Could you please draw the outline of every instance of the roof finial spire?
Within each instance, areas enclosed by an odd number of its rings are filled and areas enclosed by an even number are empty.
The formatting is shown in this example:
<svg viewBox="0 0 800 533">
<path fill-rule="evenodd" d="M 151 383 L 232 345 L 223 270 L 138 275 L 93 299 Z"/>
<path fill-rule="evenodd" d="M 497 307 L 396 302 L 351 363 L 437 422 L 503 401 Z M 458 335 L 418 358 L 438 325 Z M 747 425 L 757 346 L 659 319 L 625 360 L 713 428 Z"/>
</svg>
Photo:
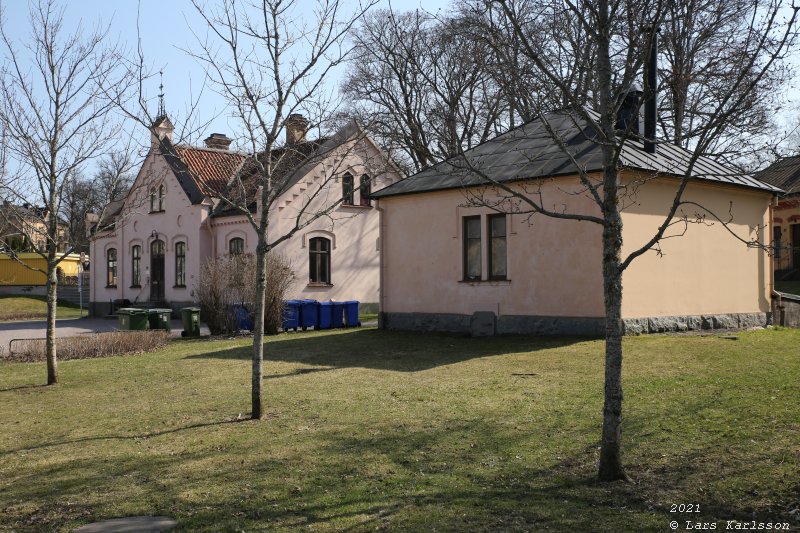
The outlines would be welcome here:
<svg viewBox="0 0 800 533">
<path fill-rule="evenodd" d="M 157 96 L 159 97 L 158 118 L 165 117 L 166 115 L 164 100 L 163 81 L 163 71 L 160 71 L 160 86 L 159 84 L 160 94 Z"/>
</svg>

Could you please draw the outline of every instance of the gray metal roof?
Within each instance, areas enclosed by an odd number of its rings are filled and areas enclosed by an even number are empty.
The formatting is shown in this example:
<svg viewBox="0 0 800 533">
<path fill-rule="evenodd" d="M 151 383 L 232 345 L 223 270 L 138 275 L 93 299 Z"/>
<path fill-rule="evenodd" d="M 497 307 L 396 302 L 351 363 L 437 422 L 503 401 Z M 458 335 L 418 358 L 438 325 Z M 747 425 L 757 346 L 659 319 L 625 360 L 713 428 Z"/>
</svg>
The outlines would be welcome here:
<svg viewBox="0 0 800 533">
<path fill-rule="evenodd" d="M 372 194 L 377 198 L 481 185 L 488 182 L 479 173 L 490 176 L 494 181 L 503 182 L 577 174 L 579 167 L 587 172 L 602 170 L 602 153 L 600 145 L 592 140 L 596 132 L 584 121 L 564 111 L 548 113 L 543 119 L 536 119 L 467 151 L 464 155 L 449 159 Z M 659 144 L 655 154 L 645 152 L 642 142 L 630 139 L 623 146 L 619 164 L 625 168 L 656 172 L 663 175 L 683 176 L 687 171 L 690 152 L 668 143 Z M 692 168 L 691 177 L 699 179 L 780 193 L 779 188 L 727 167 L 707 157 L 700 157 Z"/>
<path fill-rule="evenodd" d="M 756 173 L 756 177 L 760 180 L 764 182 L 783 189 L 787 195 L 800 193 L 800 156 L 782 158 L 768 167 Z"/>
</svg>

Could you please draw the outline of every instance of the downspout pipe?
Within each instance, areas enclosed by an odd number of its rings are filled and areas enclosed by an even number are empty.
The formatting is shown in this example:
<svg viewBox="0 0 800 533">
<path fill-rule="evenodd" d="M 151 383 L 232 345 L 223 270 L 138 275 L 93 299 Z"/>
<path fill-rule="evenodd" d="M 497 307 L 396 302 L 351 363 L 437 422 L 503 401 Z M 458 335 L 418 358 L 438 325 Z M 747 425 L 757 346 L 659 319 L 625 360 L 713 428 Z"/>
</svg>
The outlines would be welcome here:
<svg viewBox="0 0 800 533">
<path fill-rule="evenodd" d="M 781 312 L 782 306 L 782 294 L 775 289 L 775 266 L 774 247 L 769 254 L 769 270 L 770 280 L 769 285 L 772 298 L 772 303 L 771 307 L 772 313 L 772 325 L 782 325 Z M 774 194 L 769 205 L 769 214 L 768 235 L 766 235 L 767 242 L 772 242 L 772 232 L 774 221 L 774 209 L 777 205 L 779 199 L 777 194 Z"/>
</svg>

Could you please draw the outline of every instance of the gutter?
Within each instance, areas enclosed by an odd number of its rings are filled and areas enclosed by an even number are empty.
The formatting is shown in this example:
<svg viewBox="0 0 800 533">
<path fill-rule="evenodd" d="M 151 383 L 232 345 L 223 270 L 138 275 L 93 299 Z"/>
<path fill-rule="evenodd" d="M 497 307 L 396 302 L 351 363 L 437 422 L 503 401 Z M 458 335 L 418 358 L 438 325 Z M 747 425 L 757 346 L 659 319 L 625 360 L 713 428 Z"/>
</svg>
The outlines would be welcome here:
<svg viewBox="0 0 800 533">
<path fill-rule="evenodd" d="M 385 228 L 385 209 L 380 206 L 380 200 L 374 199 L 375 203 L 375 207 L 379 214 L 379 297 L 378 320 L 378 325 L 379 329 L 385 329 L 385 274 L 384 276 L 385 264 L 386 235 Z"/>
</svg>

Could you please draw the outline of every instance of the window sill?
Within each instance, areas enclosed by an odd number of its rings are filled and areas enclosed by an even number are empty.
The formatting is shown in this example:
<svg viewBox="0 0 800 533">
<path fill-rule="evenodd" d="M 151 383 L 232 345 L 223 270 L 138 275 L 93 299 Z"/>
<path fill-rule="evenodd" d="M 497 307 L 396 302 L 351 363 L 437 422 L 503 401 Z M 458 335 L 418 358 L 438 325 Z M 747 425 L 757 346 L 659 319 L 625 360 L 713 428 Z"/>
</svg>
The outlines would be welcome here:
<svg viewBox="0 0 800 533">
<path fill-rule="evenodd" d="M 511 279 L 477 279 L 473 280 L 467 279 L 459 280 L 458 283 L 461 283 L 473 285 L 507 285 L 511 284 Z"/>
<path fill-rule="evenodd" d="M 357 209 L 371 209 L 374 207 L 370 205 L 345 204 L 343 204 L 339 207 L 344 208 L 352 209 L 350 208 Z"/>
<path fill-rule="evenodd" d="M 173 288 L 176 289 L 185 289 L 186 287 L 186 285 L 174 285 Z"/>
<path fill-rule="evenodd" d="M 106 285 L 105 288 L 108 289 L 113 289 L 111 288 L 116 289 L 117 287 L 117 285 Z"/>
<path fill-rule="evenodd" d="M 165 210 L 163 209 L 159 210 L 157 210 L 149 211 L 149 214 L 152 214 L 165 213 Z"/>
<path fill-rule="evenodd" d="M 141 285 L 137 284 L 136 285 L 132 285 L 128 288 L 135 289 L 141 289 L 142 287 Z"/>
<path fill-rule="evenodd" d="M 333 284 L 327 283 L 313 282 L 309 282 L 306 287 L 317 287 L 315 288 L 324 287 L 333 287 Z"/>
</svg>

